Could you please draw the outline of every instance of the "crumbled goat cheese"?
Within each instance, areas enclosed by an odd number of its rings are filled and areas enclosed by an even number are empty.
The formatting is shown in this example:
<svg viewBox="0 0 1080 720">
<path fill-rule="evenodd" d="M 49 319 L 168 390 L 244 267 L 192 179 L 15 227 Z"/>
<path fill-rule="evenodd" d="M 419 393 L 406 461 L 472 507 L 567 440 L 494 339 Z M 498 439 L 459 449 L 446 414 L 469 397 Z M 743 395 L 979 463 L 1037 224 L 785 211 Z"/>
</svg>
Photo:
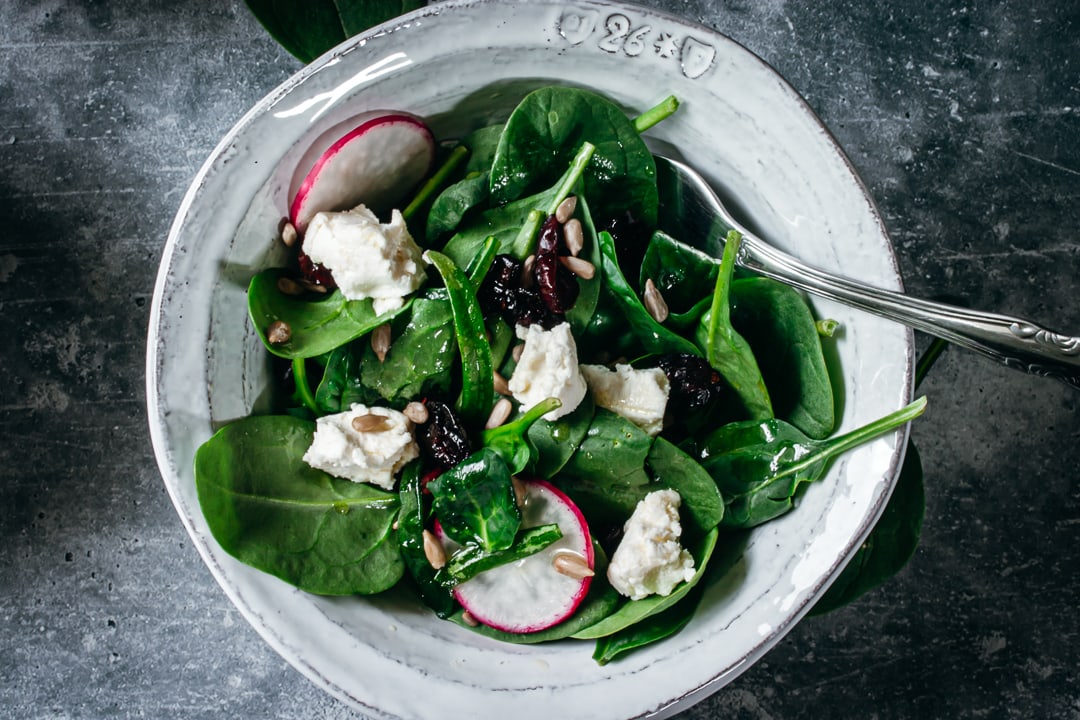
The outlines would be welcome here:
<svg viewBox="0 0 1080 720">
<path fill-rule="evenodd" d="M 349 300 L 372 299 L 374 310 L 379 314 L 402 307 L 405 296 L 415 291 L 426 280 L 421 250 L 410 235 L 400 212 L 393 209 L 390 224 L 381 224 L 377 216 L 363 205 L 345 212 L 318 212 L 308 225 L 303 243 L 303 250 L 313 261 L 328 268 L 344 297 Z"/>
<path fill-rule="evenodd" d="M 549 330 L 545 330 L 536 323 L 527 327 L 518 326 L 516 330 L 517 336 L 524 341 L 524 348 L 508 385 L 513 396 L 525 410 L 550 397 L 555 397 L 562 403 L 560 407 L 545 414 L 544 419 L 551 421 L 568 414 L 578 407 L 587 392 L 586 383 L 580 372 L 578 363 L 576 345 L 568 323 L 562 323 Z"/>
<path fill-rule="evenodd" d="M 669 394 L 669 380 L 661 368 L 635 369 L 625 364 L 617 364 L 614 372 L 603 365 L 581 365 L 581 371 L 597 405 L 613 412 L 632 422 L 650 435 L 655 437 L 663 428 L 663 422 Z"/>
<path fill-rule="evenodd" d="M 694 558 L 680 545 L 681 527 L 678 510 L 681 503 L 680 495 L 670 488 L 651 492 L 640 501 L 624 527 L 624 535 L 611 558 L 607 573 L 608 581 L 621 594 L 635 600 L 654 594 L 666 596 L 681 582 L 691 580 L 694 575 Z"/>
<path fill-rule="evenodd" d="M 358 482 L 370 483 L 388 490 L 393 489 L 397 472 L 408 462 L 419 456 L 419 449 L 412 431 L 412 423 L 401 413 L 393 409 L 352 404 L 351 410 L 318 418 L 312 443 L 302 459 L 313 467 L 323 470 L 332 475 Z M 353 419 L 369 415 L 385 418 L 374 430 L 358 431 L 353 425 Z"/>
</svg>

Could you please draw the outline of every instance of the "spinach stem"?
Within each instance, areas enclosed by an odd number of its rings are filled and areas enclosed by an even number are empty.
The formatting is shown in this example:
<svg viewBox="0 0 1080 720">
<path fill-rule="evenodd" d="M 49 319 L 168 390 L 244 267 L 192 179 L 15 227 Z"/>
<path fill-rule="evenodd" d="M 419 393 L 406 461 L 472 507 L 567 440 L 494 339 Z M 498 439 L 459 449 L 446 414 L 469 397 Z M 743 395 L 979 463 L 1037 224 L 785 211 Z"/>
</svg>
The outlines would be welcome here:
<svg viewBox="0 0 1080 720">
<path fill-rule="evenodd" d="M 311 390 L 307 379 L 306 362 L 304 358 L 294 358 L 292 361 L 292 367 L 295 385 L 303 405 L 309 410 L 316 415 L 320 415 L 321 411 Z"/>
<path fill-rule="evenodd" d="M 553 196 L 546 207 L 532 210 L 528 215 L 512 245 L 515 255 L 522 260 L 535 251 L 536 239 L 540 228 L 546 217 L 554 214 L 560 205 L 573 191 L 595 151 L 595 145 L 585 141 L 571 162 L 567 171 L 553 189 Z"/>
<path fill-rule="evenodd" d="M 633 121 L 634 128 L 640 134 L 654 126 L 676 112 L 680 104 L 678 99 L 674 95 L 670 95 L 656 105 L 635 118 Z"/>
<path fill-rule="evenodd" d="M 817 445 L 817 449 L 804 457 L 798 462 L 790 465 L 782 472 L 773 479 L 798 473 L 807 468 L 830 457 L 835 457 L 880 435 L 902 425 L 919 416 L 924 412 L 927 402 L 924 395 L 903 408 L 842 435 L 837 436 Z"/>
<path fill-rule="evenodd" d="M 458 145 L 452 150 L 447 158 L 439 168 L 424 184 L 417 192 L 413 199 L 402 212 L 403 219 L 407 220 L 419 210 L 438 190 L 446 180 L 469 155 L 469 150 L 463 145 Z"/>
<path fill-rule="evenodd" d="M 940 338 L 935 338 L 924 354 L 919 360 L 916 366 L 914 381 L 914 387 L 918 388 L 930 370 L 937 360 L 944 352 L 950 343 Z"/>
<path fill-rule="evenodd" d="M 733 230 L 725 239 L 722 257 L 718 271 L 710 311 L 710 320 L 708 329 L 706 355 L 709 363 L 715 367 L 720 361 L 719 356 L 719 348 L 722 333 L 730 324 L 730 305 L 728 301 L 728 292 L 736 261 L 737 254 L 741 243 L 741 234 Z"/>
</svg>

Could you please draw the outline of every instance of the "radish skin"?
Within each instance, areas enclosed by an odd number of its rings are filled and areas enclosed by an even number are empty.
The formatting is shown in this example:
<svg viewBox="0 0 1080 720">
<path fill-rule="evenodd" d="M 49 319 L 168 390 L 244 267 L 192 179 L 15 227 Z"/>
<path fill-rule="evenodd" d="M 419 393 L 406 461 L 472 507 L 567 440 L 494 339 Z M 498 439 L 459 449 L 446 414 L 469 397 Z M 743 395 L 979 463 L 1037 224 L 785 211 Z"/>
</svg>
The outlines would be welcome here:
<svg viewBox="0 0 1080 720">
<path fill-rule="evenodd" d="M 497 567 L 479 574 L 454 588 L 454 597 L 470 615 L 482 624 L 507 632 L 516 633 L 538 632 L 558 624 L 571 616 L 587 595 L 591 582 L 595 559 L 591 537 L 584 516 L 573 502 L 557 488 L 544 480 L 527 480 L 522 483 L 525 491 L 522 507 L 522 527 L 527 528 L 552 523 L 558 524 L 564 536 L 543 550 L 522 560 Z M 575 558 L 589 570 L 589 576 L 579 577 L 557 571 L 555 559 L 561 556 Z M 437 532 L 450 555 L 458 546 L 437 527 Z"/>
<path fill-rule="evenodd" d="M 361 115 L 360 123 L 340 136 L 321 152 L 294 192 L 289 214 L 290 220 L 301 235 L 317 212 L 349 210 L 361 203 L 378 212 L 389 211 L 429 174 L 434 163 L 436 151 L 435 139 L 427 125 L 417 117 L 399 112 L 380 112 Z M 307 153 L 300 167 L 305 168 L 324 142 L 325 133 Z"/>
</svg>

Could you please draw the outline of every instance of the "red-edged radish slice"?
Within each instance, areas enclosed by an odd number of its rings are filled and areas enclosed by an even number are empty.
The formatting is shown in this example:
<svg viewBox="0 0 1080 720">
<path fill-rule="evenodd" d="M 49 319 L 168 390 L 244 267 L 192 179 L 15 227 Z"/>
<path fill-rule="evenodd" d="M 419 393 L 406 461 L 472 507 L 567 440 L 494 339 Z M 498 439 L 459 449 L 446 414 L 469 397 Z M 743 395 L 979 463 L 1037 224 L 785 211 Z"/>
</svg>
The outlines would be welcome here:
<svg viewBox="0 0 1080 720">
<path fill-rule="evenodd" d="M 525 491 L 522 506 L 522 528 L 557 523 L 564 536 L 543 550 L 524 559 L 485 571 L 456 587 L 453 594 L 463 608 L 482 624 L 507 632 L 524 633 L 540 631 L 567 619 L 585 598 L 591 583 L 591 574 L 595 561 L 591 538 L 585 519 L 575 504 L 557 488 L 543 480 L 523 481 Z M 577 578 L 581 573 L 566 574 L 556 569 L 557 564 L 571 565 L 571 569 L 587 568 L 589 575 Z M 450 550 L 452 542 L 439 531 L 440 537 Z"/>
<path fill-rule="evenodd" d="M 362 203 L 377 212 L 387 212 L 429 173 L 434 162 L 436 150 L 434 137 L 427 125 L 417 117 L 399 112 L 382 112 L 363 115 L 358 124 L 340 136 L 321 152 L 297 188 L 290 207 L 290 220 L 299 232 L 303 233 L 311 219 L 318 212 L 348 210 Z M 321 149 L 321 137 L 301 162 L 301 167 L 306 167 L 311 153 Z"/>
</svg>

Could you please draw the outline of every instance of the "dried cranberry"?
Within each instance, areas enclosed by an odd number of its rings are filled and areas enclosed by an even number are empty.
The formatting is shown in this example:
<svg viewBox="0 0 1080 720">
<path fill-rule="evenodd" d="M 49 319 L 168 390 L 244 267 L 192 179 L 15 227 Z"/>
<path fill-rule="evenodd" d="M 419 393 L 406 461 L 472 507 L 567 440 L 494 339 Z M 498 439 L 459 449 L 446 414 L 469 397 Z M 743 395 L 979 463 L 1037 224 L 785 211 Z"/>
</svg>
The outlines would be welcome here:
<svg viewBox="0 0 1080 720">
<path fill-rule="evenodd" d="M 497 255 L 486 275 L 478 291 L 478 299 L 485 315 L 499 314 L 508 324 L 527 326 L 537 324 L 548 329 L 561 322 L 561 318 L 552 314 L 545 305 L 537 289 L 522 287 L 522 263 L 510 255 Z"/>
<path fill-rule="evenodd" d="M 334 279 L 329 269 L 323 265 L 312 261 L 309 255 L 308 256 L 301 248 L 298 252 L 298 258 L 299 266 L 305 280 L 312 284 L 324 286 L 331 290 L 337 287 Z"/>
<path fill-rule="evenodd" d="M 579 287 L 575 279 L 575 275 L 562 264 L 559 259 L 560 255 L 568 255 L 562 225 L 552 214 L 545 221 L 541 228 L 536 255 L 535 276 L 541 297 L 550 311 L 559 314 L 563 314 L 572 308 L 579 293 Z"/>
<path fill-rule="evenodd" d="M 473 452 L 464 427 L 460 419 L 450 406 L 441 401 L 430 399 L 425 402 L 429 415 L 428 421 L 417 435 L 417 440 L 425 456 L 430 462 L 443 470 L 449 469 L 466 459 Z"/>
<path fill-rule="evenodd" d="M 657 363 L 669 380 L 669 407 L 689 410 L 704 407 L 724 392 L 725 384 L 721 375 L 702 357 L 687 353 L 663 355 L 659 357 Z"/>
</svg>

